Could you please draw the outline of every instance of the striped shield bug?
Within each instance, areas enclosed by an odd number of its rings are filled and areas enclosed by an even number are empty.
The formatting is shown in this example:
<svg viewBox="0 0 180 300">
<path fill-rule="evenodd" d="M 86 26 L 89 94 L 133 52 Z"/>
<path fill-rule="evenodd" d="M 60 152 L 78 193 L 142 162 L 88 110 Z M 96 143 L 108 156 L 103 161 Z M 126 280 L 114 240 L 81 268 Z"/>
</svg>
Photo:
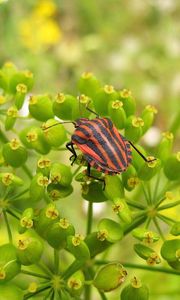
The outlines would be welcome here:
<svg viewBox="0 0 180 300">
<path fill-rule="evenodd" d="M 132 154 L 131 147 L 133 147 L 144 160 L 148 163 L 156 159 L 149 160 L 135 147 L 133 143 L 129 141 L 122 135 L 119 132 L 115 126 L 109 118 L 105 117 L 101 117 L 95 112 L 89 108 L 87 103 L 86 109 L 97 116 L 93 119 L 81 118 L 73 122 L 61 122 L 48 127 L 45 127 L 44 130 L 59 124 L 66 123 L 73 123 L 75 130 L 71 137 L 71 141 L 66 144 L 66 147 L 72 154 L 70 158 L 72 166 L 78 156 L 74 147 L 75 146 L 83 153 L 84 158 L 87 162 L 87 171 L 86 173 L 88 177 L 96 179 L 103 182 L 105 187 L 105 180 L 91 175 L 91 167 L 105 174 L 112 175 L 119 174 L 125 171 L 128 167 L 131 162 L 132 158 Z"/>
</svg>

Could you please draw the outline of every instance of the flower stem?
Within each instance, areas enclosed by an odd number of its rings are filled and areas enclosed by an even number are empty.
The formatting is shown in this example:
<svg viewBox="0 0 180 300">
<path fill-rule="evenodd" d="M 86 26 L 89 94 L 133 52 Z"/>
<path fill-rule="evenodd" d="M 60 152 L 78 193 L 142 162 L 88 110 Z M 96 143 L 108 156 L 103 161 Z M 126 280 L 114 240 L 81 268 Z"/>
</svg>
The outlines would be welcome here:
<svg viewBox="0 0 180 300">
<path fill-rule="evenodd" d="M 55 249 L 54 250 L 54 261 L 55 273 L 58 274 L 59 272 L 59 251 Z"/>
<path fill-rule="evenodd" d="M 93 218 L 93 203 L 94 202 L 90 201 L 88 203 L 88 207 L 87 222 L 87 228 L 86 233 L 87 235 L 91 233 L 92 224 Z"/>
<path fill-rule="evenodd" d="M 157 217 L 158 217 L 164 222 L 171 226 L 172 224 L 173 223 L 177 222 L 175 220 L 168 217 L 160 214 L 161 213 L 157 213 Z"/>
<path fill-rule="evenodd" d="M 165 238 L 161 229 L 158 222 L 156 217 L 154 217 L 153 220 L 156 227 L 163 241 L 165 241 Z"/>
<path fill-rule="evenodd" d="M 9 240 L 10 244 L 11 243 L 13 242 L 12 237 L 11 229 L 9 223 L 6 211 L 4 210 L 3 209 L 3 214 L 7 229 Z"/>
<path fill-rule="evenodd" d="M 180 200 L 164 205 L 163 205 L 157 209 L 159 210 L 157 211 L 168 209 L 172 207 L 177 206 L 180 204 Z"/>
<path fill-rule="evenodd" d="M 24 274 L 31 276 L 37 277 L 49 280 L 50 277 L 49 277 L 45 275 L 34 272 L 29 271 L 25 270 L 21 270 L 21 273 Z"/>
</svg>

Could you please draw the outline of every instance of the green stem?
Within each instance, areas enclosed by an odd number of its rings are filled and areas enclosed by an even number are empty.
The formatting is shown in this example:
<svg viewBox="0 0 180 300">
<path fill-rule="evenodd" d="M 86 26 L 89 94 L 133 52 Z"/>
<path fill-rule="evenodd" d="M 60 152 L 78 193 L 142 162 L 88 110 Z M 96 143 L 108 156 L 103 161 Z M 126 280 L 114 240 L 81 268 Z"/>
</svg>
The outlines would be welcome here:
<svg viewBox="0 0 180 300">
<path fill-rule="evenodd" d="M 147 193 L 143 182 L 142 181 L 142 186 L 145 198 L 148 205 L 150 205 L 150 201 Z"/>
<path fill-rule="evenodd" d="M 163 241 L 165 241 L 165 238 L 161 229 L 158 222 L 156 217 L 154 217 L 153 220 L 154 223 Z"/>
<path fill-rule="evenodd" d="M 171 226 L 173 225 L 171 224 L 177 222 L 175 220 L 168 217 L 160 214 L 161 213 L 157 213 L 157 217 L 158 217 L 164 222 Z"/>
<path fill-rule="evenodd" d="M 149 226 L 152 219 L 151 217 L 148 217 L 146 221 L 145 227 L 147 230 Z"/>
<path fill-rule="evenodd" d="M 102 300 L 108 300 L 108 299 L 104 293 L 99 291 L 99 293 L 101 297 Z"/>
<path fill-rule="evenodd" d="M 21 268 L 21 273 L 24 274 L 31 276 L 37 277 L 49 280 L 51 278 L 45 275 L 34 272 L 29 271 L 25 270 L 22 270 Z"/>
<path fill-rule="evenodd" d="M 72 263 L 65 271 L 62 275 L 62 278 L 66 280 L 67 279 L 74 273 L 79 270 L 82 266 L 82 262 L 77 260 L 73 261 Z"/>
<path fill-rule="evenodd" d="M 26 174 L 29 178 L 30 179 L 34 178 L 33 177 L 33 176 L 30 170 L 27 165 L 24 164 L 22 167 L 22 168 Z"/>
<path fill-rule="evenodd" d="M 126 227 L 124 231 L 124 235 L 126 235 L 133 230 L 133 229 L 142 224 L 146 221 L 147 217 L 148 216 L 143 216 L 139 218 L 134 220 L 131 224 Z"/>
<path fill-rule="evenodd" d="M 169 269 L 171 268 L 157 267 L 152 267 L 145 265 L 136 264 L 132 263 L 123 263 L 122 261 L 122 265 L 127 268 L 139 269 L 148 270 L 148 271 L 164 273 L 176 275 L 180 275 L 180 271 Z M 95 263 L 97 265 L 102 265 L 110 263 L 110 261 L 106 260 L 96 260 Z"/>
<path fill-rule="evenodd" d="M 59 251 L 55 249 L 54 250 L 54 261 L 55 273 L 58 274 L 59 274 Z"/>
<path fill-rule="evenodd" d="M 132 207 L 142 210 L 144 210 L 146 208 L 143 204 L 139 203 L 135 202 L 137 201 L 130 200 L 126 200 L 127 204 Z"/>
<path fill-rule="evenodd" d="M 82 166 L 78 166 L 74 172 L 73 171 L 72 177 L 74 178 L 76 175 L 80 170 Z"/>
<path fill-rule="evenodd" d="M 180 204 L 180 200 L 164 205 L 162 205 L 162 206 L 158 208 L 158 212 L 159 211 L 171 208 L 175 206 L 178 206 Z"/>
<path fill-rule="evenodd" d="M 42 263 L 38 263 L 37 266 L 46 274 L 48 274 L 51 278 L 53 275 L 53 274 L 49 268 L 44 264 L 41 262 Z"/>
<path fill-rule="evenodd" d="M 86 233 L 87 235 L 91 233 L 92 226 L 93 216 L 93 203 L 94 202 L 90 201 L 88 203 L 88 207 L 87 222 L 87 228 Z"/>
<path fill-rule="evenodd" d="M 151 203 L 152 205 L 152 201 L 151 188 L 149 180 L 146 184 L 147 188 L 148 196 L 150 205 Z"/>
<path fill-rule="evenodd" d="M 161 175 L 160 177 L 161 170 L 157 173 L 157 177 L 154 189 L 153 196 L 154 201 L 153 201 L 154 203 L 157 196 L 158 189 L 160 181 Z"/>
<path fill-rule="evenodd" d="M 10 244 L 11 243 L 13 242 L 12 237 L 11 229 L 9 223 L 6 211 L 4 210 L 3 209 L 3 214 L 7 229 L 9 240 Z"/>
<path fill-rule="evenodd" d="M 11 197 L 10 196 L 10 200 L 14 200 L 19 198 L 19 197 L 23 195 L 29 191 L 29 188 L 26 188 L 26 189 Z"/>
<path fill-rule="evenodd" d="M 156 201 L 155 209 L 156 208 L 167 198 L 165 197 L 161 198 L 160 199 L 157 203 Z"/>
<path fill-rule="evenodd" d="M 20 220 L 20 216 L 19 218 L 15 213 L 16 212 L 14 212 L 9 208 L 5 211 L 8 213 L 12 216 L 16 218 L 18 220 Z"/>
<path fill-rule="evenodd" d="M 52 287 L 49 292 L 48 290 L 47 296 L 46 294 L 45 297 L 44 296 L 43 300 L 49 300 L 50 298 L 50 296 L 53 291 Z"/>
</svg>

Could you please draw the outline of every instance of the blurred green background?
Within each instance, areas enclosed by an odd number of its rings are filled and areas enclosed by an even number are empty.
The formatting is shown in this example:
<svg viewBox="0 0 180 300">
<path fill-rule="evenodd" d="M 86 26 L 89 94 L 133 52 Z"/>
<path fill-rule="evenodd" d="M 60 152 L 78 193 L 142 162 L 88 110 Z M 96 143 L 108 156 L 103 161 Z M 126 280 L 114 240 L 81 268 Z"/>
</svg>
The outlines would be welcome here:
<svg viewBox="0 0 180 300">
<path fill-rule="evenodd" d="M 144 141 L 150 145 L 149 139 L 158 139 L 159 132 L 169 130 L 176 116 L 180 111 L 180 20 L 180 0 L 101 0 L 97 1 L 77 0 L 39 0 L 0 0 L 0 66 L 6 61 L 12 61 L 21 69 L 29 69 L 35 74 L 35 92 L 50 92 L 55 93 L 63 91 L 77 93 L 76 82 L 83 71 L 92 71 L 102 82 L 111 84 L 119 88 L 129 88 L 137 100 L 140 109 L 147 104 L 154 104 L 159 110 L 153 134 Z M 178 278 L 173 275 L 136 271 L 136 275 L 140 274 L 141 278 L 149 285 L 151 293 L 150 300 L 160 300 L 179 299 L 178 292 Z M 132 251 L 128 250 L 126 254 L 123 254 L 124 248 L 131 248 L 130 240 L 125 239 L 124 244 L 117 245 L 114 253 L 121 259 L 131 260 Z M 117 294 L 114 292 L 109 295 L 109 299 L 117 299 Z M 175 150 L 178 150 L 178 137 L 176 136 Z M 80 196 L 78 191 L 73 195 L 76 199 Z M 77 217 L 75 213 L 72 218 L 76 224 Z M 107 217 L 109 206 L 104 213 Z M 98 300 L 98 296 L 95 295 L 93 300 Z M 132 269 L 129 273 L 134 276 Z M 66 200 L 71 204 L 72 200 Z"/>
</svg>

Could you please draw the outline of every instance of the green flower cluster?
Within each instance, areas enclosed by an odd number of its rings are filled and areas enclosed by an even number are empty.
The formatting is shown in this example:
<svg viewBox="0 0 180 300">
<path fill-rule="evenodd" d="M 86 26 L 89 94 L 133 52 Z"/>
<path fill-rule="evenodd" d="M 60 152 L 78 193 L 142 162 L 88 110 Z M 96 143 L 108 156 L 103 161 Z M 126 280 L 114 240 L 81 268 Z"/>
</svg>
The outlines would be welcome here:
<svg viewBox="0 0 180 300">
<path fill-rule="evenodd" d="M 39 294 L 45 299 L 79 300 L 84 293 L 84 299 L 89 300 L 90 296 L 89 290 L 91 286 L 97 289 L 101 298 L 106 299 L 105 293 L 117 288 L 125 281 L 127 274 L 126 267 L 137 267 L 129 262 L 122 264 L 118 261 L 104 261 L 96 257 L 130 233 L 139 242 L 134 244 L 134 252 L 148 264 L 143 268 L 153 270 L 154 265 L 166 260 L 170 267 L 167 271 L 179 275 L 180 265 L 180 241 L 178 237 L 180 233 L 180 223 L 166 215 L 167 210 L 180 204 L 177 191 L 180 181 L 180 152 L 173 153 L 173 134 L 169 132 L 164 133 L 157 149 L 153 149 L 153 156 L 147 156 L 145 149 L 137 144 L 153 123 L 157 109 L 151 105 L 147 105 L 143 111 L 138 115 L 136 109 L 136 101 L 129 90 L 117 90 L 111 85 L 102 85 L 92 73 L 83 73 L 78 83 L 78 97 L 64 93 L 59 93 L 55 96 L 50 94 L 38 95 L 30 94 L 34 81 L 32 72 L 26 71 L 19 71 L 12 63 L 6 63 L 0 71 L 0 120 L 1 124 L 0 135 L 1 146 L 0 151 L 0 211 L 7 228 L 9 243 L 0 245 L 0 300 L 12 299 L 16 300 L 38 298 Z M 68 141 L 69 130 L 61 123 L 65 120 L 73 122 L 81 117 L 93 118 L 91 110 L 103 117 L 109 117 L 126 138 L 132 142 L 140 153 L 147 157 L 147 161 L 143 160 L 136 150 L 132 147 L 132 163 L 125 172 L 119 175 L 104 175 L 93 168 L 91 173 L 94 178 L 89 178 L 86 172 L 87 162 L 80 152 L 75 162 L 75 170 L 73 174 L 71 165 L 57 161 L 53 153 L 65 150 L 64 144 Z M 59 210 L 57 201 L 71 195 L 74 187 L 81 185 L 81 196 L 88 203 L 87 224 L 87 229 L 83 236 L 76 231 L 77 224 L 73 224 L 66 218 L 63 209 Z M 121 292 L 121 300 L 134 299 L 144 300 L 149 298 L 148 287 L 135 277 Z M 108 202 L 112 208 L 112 217 L 106 216 L 98 221 L 97 225 L 92 230 L 93 214 L 93 204 L 97 202 Z M 173 239 L 166 240 L 161 224 L 163 222 L 167 224 Z M 33 277 L 35 281 L 19 284 L 18 277 L 23 275 Z M 54 253 L 54 265 L 45 262 L 50 248 Z M 22 110 L 28 101 L 29 114 L 25 118 L 22 114 Z M 103 190 L 102 180 L 106 182 Z M 160 258 L 157 248 L 162 253 Z M 151 231 L 151 224 L 155 226 Z M 104 265 L 97 269 L 100 264 Z M 118 260 L 122 261 L 119 255 Z"/>
</svg>

